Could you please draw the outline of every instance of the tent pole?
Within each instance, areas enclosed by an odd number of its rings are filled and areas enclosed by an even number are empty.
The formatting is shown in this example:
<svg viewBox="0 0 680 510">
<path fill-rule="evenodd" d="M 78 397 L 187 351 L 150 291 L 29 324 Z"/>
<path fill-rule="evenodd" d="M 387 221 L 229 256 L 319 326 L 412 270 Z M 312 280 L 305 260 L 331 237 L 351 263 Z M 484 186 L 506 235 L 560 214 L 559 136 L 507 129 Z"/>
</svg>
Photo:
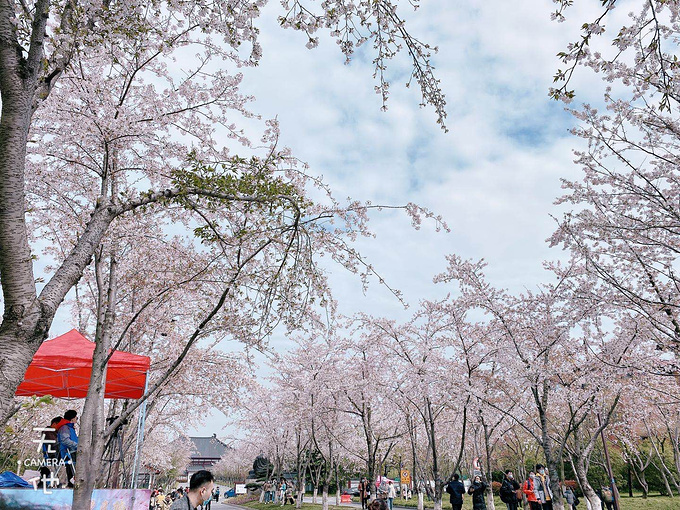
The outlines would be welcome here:
<svg viewBox="0 0 680 510">
<path fill-rule="evenodd" d="M 146 416 L 147 400 L 144 400 L 140 409 L 140 416 L 138 422 L 138 426 L 133 467 L 132 474 L 131 487 L 133 490 L 137 488 L 137 481 L 139 458 L 139 454 L 140 444 L 143 443 L 144 437 L 144 429 Z M 146 395 L 148 388 L 148 382 L 149 374 L 147 373 L 146 381 L 145 382 L 144 395 Z"/>
</svg>

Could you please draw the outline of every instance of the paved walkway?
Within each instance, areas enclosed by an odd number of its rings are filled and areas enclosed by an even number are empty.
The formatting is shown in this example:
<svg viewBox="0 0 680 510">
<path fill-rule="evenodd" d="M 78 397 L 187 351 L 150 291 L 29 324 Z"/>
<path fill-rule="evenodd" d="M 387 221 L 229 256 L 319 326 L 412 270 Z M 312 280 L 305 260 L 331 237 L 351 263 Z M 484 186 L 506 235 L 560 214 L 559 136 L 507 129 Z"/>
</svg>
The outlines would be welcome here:
<svg viewBox="0 0 680 510">
<path fill-rule="evenodd" d="M 243 507 L 222 502 L 223 501 L 217 502 L 212 501 L 211 506 L 211 510 L 225 509 L 236 510 L 242 510 Z"/>
</svg>

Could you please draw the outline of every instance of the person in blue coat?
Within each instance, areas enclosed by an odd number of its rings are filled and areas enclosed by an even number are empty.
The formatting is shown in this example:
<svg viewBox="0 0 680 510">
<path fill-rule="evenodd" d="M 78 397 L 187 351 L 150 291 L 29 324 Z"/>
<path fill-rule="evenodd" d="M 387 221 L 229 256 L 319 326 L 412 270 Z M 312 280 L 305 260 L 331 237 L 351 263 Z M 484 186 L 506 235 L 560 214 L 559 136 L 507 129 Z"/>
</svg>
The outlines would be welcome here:
<svg viewBox="0 0 680 510">
<path fill-rule="evenodd" d="M 459 481 L 459 476 L 456 472 L 453 476 L 451 481 L 447 484 L 446 488 L 446 492 L 450 494 L 450 501 L 452 506 L 452 510 L 461 510 L 463 503 L 463 496 L 465 492 L 465 488 L 463 483 Z"/>
<path fill-rule="evenodd" d="M 68 481 L 68 487 L 73 487 L 75 473 L 76 455 L 78 444 L 78 437 L 75 428 L 75 424 L 77 420 L 77 412 L 74 410 L 69 410 L 64 413 L 64 418 L 54 427 L 57 431 L 57 438 L 59 446 L 60 457 L 66 462 L 66 466 Z"/>
</svg>

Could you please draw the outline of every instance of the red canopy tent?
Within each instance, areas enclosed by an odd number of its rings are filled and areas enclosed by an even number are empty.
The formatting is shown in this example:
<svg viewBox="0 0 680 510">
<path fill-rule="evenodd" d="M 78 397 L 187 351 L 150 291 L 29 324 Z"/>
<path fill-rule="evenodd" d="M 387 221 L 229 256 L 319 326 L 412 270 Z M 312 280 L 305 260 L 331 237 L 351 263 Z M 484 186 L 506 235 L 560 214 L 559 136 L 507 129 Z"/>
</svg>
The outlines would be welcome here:
<svg viewBox="0 0 680 510">
<path fill-rule="evenodd" d="M 16 396 L 47 395 L 65 398 L 86 398 L 91 373 L 92 357 L 96 345 L 74 329 L 65 334 L 42 343 L 27 370 L 23 381 L 16 391 Z M 150 357 L 115 350 L 109 361 L 106 379 L 105 398 L 122 399 L 140 399 L 144 393 L 147 373 L 150 365 Z"/>
</svg>

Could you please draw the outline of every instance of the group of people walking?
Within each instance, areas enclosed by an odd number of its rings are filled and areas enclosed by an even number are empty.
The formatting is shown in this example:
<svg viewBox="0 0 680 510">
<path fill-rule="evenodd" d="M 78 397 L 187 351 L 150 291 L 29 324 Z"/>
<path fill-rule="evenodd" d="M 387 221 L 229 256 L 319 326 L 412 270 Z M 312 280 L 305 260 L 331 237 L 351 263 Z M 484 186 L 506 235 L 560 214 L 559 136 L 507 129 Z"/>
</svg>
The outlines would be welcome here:
<svg viewBox="0 0 680 510">
<path fill-rule="evenodd" d="M 526 480 L 521 484 L 515 480 L 513 470 L 506 470 L 500 489 L 500 498 L 506 505 L 508 510 L 518 510 L 525 496 L 531 510 L 552 510 L 553 493 L 550 484 L 550 479 L 544 465 L 538 464 L 535 471 L 529 473 Z M 489 484 L 479 475 L 475 475 L 467 491 L 458 474 L 454 474 L 452 480 L 447 484 L 446 492 L 450 494 L 450 500 L 453 510 L 461 510 L 465 493 L 472 495 L 473 510 L 487 510 L 485 494 Z M 571 488 L 565 485 L 562 490 L 567 510 L 575 510 L 579 502 Z"/>
<path fill-rule="evenodd" d="M 452 479 L 448 484 L 445 491 L 450 494 L 450 501 L 452 506 L 452 510 L 461 510 L 464 499 L 464 494 L 466 493 L 472 496 L 473 510 L 486 510 L 485 493 L 488 485 L 483 479 L 481 475 L 475 475 L 470 485 L 466 491 L 464 483 L 460 481 L 459 474 L 454 474 Z M 514 509 L 508 508 L 508 510 L 517 510 L 515 505 Z"/>
<path fill-rule="evenodd" d="M 537 464 L 535 471 L 530 472 L 526 480 L 522 486 L 522 491 L 525 495 L 530 506 L 530 510 L 552 510 L 552 501 L 554 496 L 550 484 L 550 478 L 546 468 L 542 464 Z M 568 510 L 575 510 L 580 503 L 578 498 L 569 486 L 560 484 L 562 495 L 565 501 L 565 508 Z M 509 507 L 508 510 L 514 510 Z"/>
<path fill-rule="evenodd" d="M 270 503 L 282 506 L 288 503 L 295 505 L 295 499 L 293 495 L 293 485 L 282 477 L 279 481 L 272 479 L 265 482 L 262 487 L 263 495 L 263 502 L 266 504 Z"/>
</svg>

